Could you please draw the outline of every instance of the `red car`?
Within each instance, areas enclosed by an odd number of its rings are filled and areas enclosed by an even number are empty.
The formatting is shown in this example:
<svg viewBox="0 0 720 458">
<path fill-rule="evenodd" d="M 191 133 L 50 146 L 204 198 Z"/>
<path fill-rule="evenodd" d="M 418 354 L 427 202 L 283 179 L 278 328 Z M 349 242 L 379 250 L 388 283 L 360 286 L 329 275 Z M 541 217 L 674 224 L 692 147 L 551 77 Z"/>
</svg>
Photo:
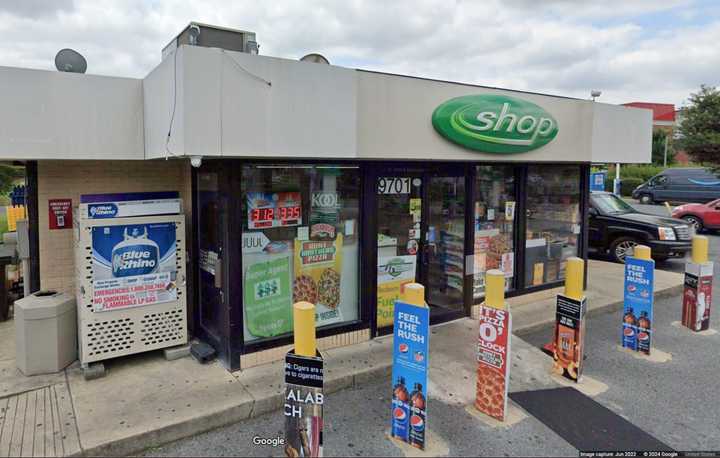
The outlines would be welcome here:
<svg viewBox="0 0 720 458">
<path fill-rule="evenodd" d="M 676 218 L 680 218 L 686 221 L 694 227 L 698 233 L 703 229 L 720 229 L 720 198 L 704 204 L 690 203 L 675 207 L 672 211 L 672 217 Z"/>
</svg>

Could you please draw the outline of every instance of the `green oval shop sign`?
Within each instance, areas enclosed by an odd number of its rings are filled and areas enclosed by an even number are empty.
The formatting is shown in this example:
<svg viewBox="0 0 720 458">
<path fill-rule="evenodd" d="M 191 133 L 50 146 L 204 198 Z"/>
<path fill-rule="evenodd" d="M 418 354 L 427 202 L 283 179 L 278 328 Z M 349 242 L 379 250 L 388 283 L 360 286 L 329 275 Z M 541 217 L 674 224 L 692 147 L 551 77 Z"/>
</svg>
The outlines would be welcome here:
<svg viewBox="0 0 720 458">
<path fill-rule="evenodd" d="M 432 116 L 432 122 L 435 129 L 448 140 L 474 150 L 492 153 L 520 153 L 532 150 L 545 145 L 554 139 L 558 131 L 558 125 L 553 116 L 539 106 L 527 101 L 502 95 L 471 95 L 454 98 L 445 102 L 436 108 Z"/>
</svg>

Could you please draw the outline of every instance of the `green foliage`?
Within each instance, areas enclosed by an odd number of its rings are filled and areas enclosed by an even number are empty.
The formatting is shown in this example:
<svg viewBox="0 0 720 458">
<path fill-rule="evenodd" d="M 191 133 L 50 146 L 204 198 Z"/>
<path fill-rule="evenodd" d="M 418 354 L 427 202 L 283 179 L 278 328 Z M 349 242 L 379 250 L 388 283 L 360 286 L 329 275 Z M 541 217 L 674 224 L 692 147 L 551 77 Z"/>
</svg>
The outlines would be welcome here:
<svg viewBox="0 0 720 458">
<path fill-rule="evenodd" d="M 635 177 L 625 177 L 623 169 L 621 172 L 621 196 L 630 196 L 635 188 L 647 180 Z M 614 174 L 613 177 L 608 177 L 605 182 L 605 191 L 613 191 L 613 186 Z"/>
<path fill-rule="evenodd" d="M 692 160 L 709 166 L 715 169 L 720 168 L 720 91 L 714 87 L 702 85 L 699 91 L 690 95 L 688 106 L 682 109 L 682 121 L 679 127 L 679 146 L 686 151 Z"/>
<path fill-rule="evenodd" d="M 0 194 L 5 195 L 9 193 L 12 189 L 16 181 L 24 176 L 24 170 L 22 167 L 18 167 L 6 165 L 0 165 Z"/>
<path fill-rule="evenodd" d="M 664 165 L 666 142 L 667 140 L 667 164 L 670 165 L 674 163 L 675 156 L 674 145 L 671 137 L 664 130 L 654 130 L 652 137 L 652 164 L 657 165 Z"/>
<path fill-rule="evenodd" d="M 634 165 L 621 165 L 621 179 L 623 180 L 627 178 L 639 178 L 645 181 L 662 172 L 665 168 L 661 166 L 648 164 L 638 164 Z M 607 176 L 614 178 L 615 175 L 614 166 L 613 166 Z"/>
</svg>

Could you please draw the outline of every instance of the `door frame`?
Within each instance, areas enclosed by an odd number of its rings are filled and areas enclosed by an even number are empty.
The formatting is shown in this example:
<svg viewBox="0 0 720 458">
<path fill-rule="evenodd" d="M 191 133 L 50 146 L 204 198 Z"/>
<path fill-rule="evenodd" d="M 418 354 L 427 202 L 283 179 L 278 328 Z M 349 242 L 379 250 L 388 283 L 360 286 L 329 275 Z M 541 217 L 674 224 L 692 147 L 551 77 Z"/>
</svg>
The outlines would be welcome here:
<svg viewBox="0 0 720 458">
<path fill-rule="evenodd" d="M 218 351 L 218 358 L 223 365 L 232 371 L 235 367 L 233 359 L 233 353 L 230 348 L 231 341 L 230 322 L 231 300 L 233 296 L 230 286 L 231 273 L 228 269 L 234 264 L 228 262 L 231 240 L 228 229 L 231 216 L 233 211 L 229 196 L 233 180 L 227 168 L 219 161 L 204 161 L 200 169 L 192 168 L 192 197 L 194 234 L 193 239 L 193 248 L 194 258 L 191 262 L 193 270 L 192 274 L 194 281 L 193 334 L 213 346 Z M 224 299 L 218 311 L 217 336 L 202 324 L 201 270 L 199 266 L 201 227 L 201 214 L 198 194 L 200 193 L 199 180 L 202 172 L 216 173 L 218 180 L 218 189 L 219 205 L 225 207 L 220 210 L 225 215 L 217 222 L 219 233 L 223 248 L 223 255 L 220 259 L 221 263 L 222 286 L 221 291 Z"/>
<path fill-rule="evenodd" d="M 368 285 L 364 288 L 366 307 L 371 311 L 370 318 L 371 337 L 386 335 L 393 333 L 392 327 L 378 328 L 377 323 L 377 208 L 377 179 L 382 176 L 391 176 L 395 174 L 411 177 L 417 177 L 423 180 L 421 193 L 422 205 L 421 238 L 427 233 L 427 216 L 429 212 L 429 182 L 431 177 L 465 177 L 465 229 L 464 252 L 466 256 L 473 248 L 470 243 L 468 217 L 472 192 L 473 178 L 473 166 L 468 163 L 451 163 L 437 164 L 433 163 L 400 161 L 394 162 L 384 161 L 369 163 L 365 175 L 364 212 L 369 216 L 366 220 L 363 257 L 366 261 L 364 270 Z M 430 321 L 431 325 L 469 316 L 472 299 L 471 279 L 464 271 L 463 292 L 463 306 L 459 310 L 445 313 L 441 316 L 431 314 Z M 419 275 L 422 282 L 427 272 L 419 261 L 419 268 L 423 270 Z"/>
</svg>

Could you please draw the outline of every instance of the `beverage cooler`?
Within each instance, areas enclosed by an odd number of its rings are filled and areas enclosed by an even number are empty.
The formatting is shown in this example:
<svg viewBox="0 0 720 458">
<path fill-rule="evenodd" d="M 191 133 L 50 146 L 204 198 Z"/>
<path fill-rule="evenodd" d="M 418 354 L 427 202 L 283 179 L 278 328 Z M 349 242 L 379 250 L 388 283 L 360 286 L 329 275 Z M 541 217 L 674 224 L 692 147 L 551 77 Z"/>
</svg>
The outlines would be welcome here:
<svg viewBox="0 0 720 458">
<path fill-rule="evenodd" d="M 75 209 L 77 225 L 75 231 L 75 255 L 77 310 L 79 343 L 79 359 L 85 369 L 90 363 L 117 357 L 184 344 L 187 340 L 185 239 L 184 216 L 182 212 L 182 203 L 177 192 L 145 193 L 84 195 Z"/>
</svg>

